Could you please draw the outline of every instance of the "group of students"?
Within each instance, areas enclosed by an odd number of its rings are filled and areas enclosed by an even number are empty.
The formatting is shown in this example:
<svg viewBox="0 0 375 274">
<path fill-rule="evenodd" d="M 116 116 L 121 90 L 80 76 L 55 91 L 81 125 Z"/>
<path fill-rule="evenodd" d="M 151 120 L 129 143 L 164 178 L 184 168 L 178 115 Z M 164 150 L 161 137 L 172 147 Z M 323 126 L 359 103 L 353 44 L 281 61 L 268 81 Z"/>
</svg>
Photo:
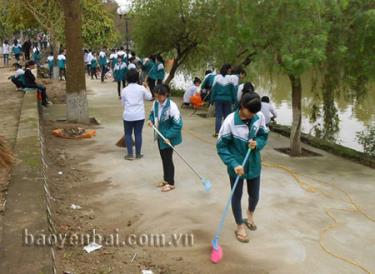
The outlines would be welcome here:
<svg viewBox="0 0 375 274">
<path fill-rule="evenodd" d="M 118 98 L 121 99 L 121 89 L 126 88 L 127 76 L 128 72 L 135 69 L 139 74 L 139 78 L 140 82 L 147 81 L 147 86 L 149 86 L 153 100 L 155 96 L 153 92 L 155 86 L 162 83 L 165 77 L 165 72 L 164 61 L 161 55 L 152 55 L 147 58 L 141 59 L 138 57 L 134 51 L 125 50 L 123 46 L 118 49 L 112 49 L 110 55 L 108 56 L 107 48 L 103 47 L 99 53 L 88 50 L 84 50 L 84 59 L 86 66 L 88 75 L 91 76 L 91 79 L 97 78 L 98 70 L 101 74 L 101 81 L 104 82 L 107 71 L 112 71 L 114 81 L 117 82 L 117 88 Z"/>
<path fill-rule="evenodd" d="M 25 61 L 33 60 L 37 65 L 39 65 L 41 58 L 41 50 L 39 44 L 43 45 L 42 44 L 37 42 L 33 42 L 32 43 L 30 39 L 27 39 L 22 45 L 18 39 L 14 39 L 12 43 L 9 42 L 9 40 L 4 40 L 2 46 L 3 62 L 5 66 L 9 65 L 10 56 L 12 55 L 16 61 L 16 62 L 20 62 L 21 61 L 21 57 L 23 56 Z M 30 52 L 31 54 L 31 59 L 30 56 Z"/>
<path fill-rule="evenodd" d="M 59 80 L 66 80 L 66 50 L 61 49 L 59 54 L 57 57 L 57 66 L 59 74 Z M 53 76 L 53 71 L 55 64 L 55 59 L 53 51 L 52 53 L 51 51 L 48 57 L 47 56 L 48 72 L 49 76 L 52 80 Z"/>
<path fill-rule="evenodd" d="M 15 38 L 12 44 L 10 44 L 8 40 L 4 40 L 4 41 L 2 45 L 3 62 L 4 66 L 9 66 L 10 55 L 12 54 L 18 63 L 20 61 L 20 57 L 22 53 L 22 46 L 18 40 L 16 39 Z"/>
<path fill-rule="evenodd" d="M 215 130 L 213 136 L 217 137 L 223 121 L 233 110 L 239 107 L 239 104 L 243 94 L 249 92 L 254 92 L 254 86 L 251 82 L 239 83 L 246 77 L 246 73 L 244 69 L 240 67 L 233 67 L 229 64 L 224 64 L 221 68 L 218 74 L 209 70 L 206 71 L 203 83 L 197 76 L 193 81 L 193 85 L 186 89 L 183 98 L 183 106 L 190 106 L 194 95 L 199 94 L 202 100 L 206 101 L 215 106 Z M 261 110 L 266 120 L 267 126 L 270 122 L 270 120 L 277 117 L 276 111 L 271 104 L 268 96 L 263 96 L 261 99 Z"/>
<path fill-rule="evenodd" d="M 110 61 L 113 67 L 113 72 L 114 78 L 117 83 L 117 87 L 119 99 L 121 99 L 121 83 L 123 88 L 126 86 L 127 73 L 132 70 L 136 70 L 139 74 L 140 82 L 144 82 L 146 81 L 149 88 L 152 96 L 152 100 L 155 100 L 154 88 L 157 84 L 159 85 L 163 83 L 165 75 L 164 61 L 161 55 L 152 55 L 142 60 L 138 57 L 132 51 L 129 55 L 119 54 L 122 52 L 120 51 L 111 56 Z"/>
<path fill-rule="evenodd" d="M 40 95 L 42 106 L 43 106 L 47 107 L 49 103 L 47 94 L 45 86 L 43 84 L 36 82 L 36 78 L 32 72 L 33 69 L 35 68 L 36 64 L 33 60 L 29 60 L 31 61 L 27 61 L 25 65 L 25 69 L 23 69 L 21 64 L 20 66 L 19 62 L 14 64 L 16 70 L 14 75 L 10 77 L 11 81 L 16 85 L 17 90 L 22 90 L 26 88 L 32 89 L 36 89 L 38 93 Z"/>
<path fill-rule="evenodd" d="M 230 74 L 228 65 L 223 67 L 219 75 L 209 72 L 203 81 L 212 81 L 204 88 L 210 88 L 210 101 L 215 103 L 221 115 L 225 114 L 224 121 L 218 125 L 218 137 L 216 147 L 218 155 L 226 165 L 229 178 L 229 185 L 233 188 L 236 177 L 241 176 L 232 199 L 232 211 L 237 226 L 235 231 L 236 239 L 241 242 L 249 242 L 246 229 L 257 230 L 254 220 L 254 214 L 259 198 L 261 163 L 260 151 L 266 146 L 269 132 L 265 116 L 262 112 L 262 101 L 259 95 L 255 92 L 252 84 L 246 83 L 241 85 L 240 94 L 234 92 L 235 83 L 239 89 L 239 81 L 243 75 L 243 71 L 238 74 Z M 128 85 L 121 91 L 121 98 L 124 108 L 123 116 L 125 136 L 127 151 L 126 160 L 132 160 L 144 158 L 141 152 L 142 142 L 142 130 L 146 118 L 144 104 L 144 100 L 152 100 L 154 94 L 156 100 L 153 103 L 147 124 L 151 127 L 156 127 L 166 140 L 157 134 L 154 135 L 154 139 L 157 143 L 163 166 L 163 179 L 157 186 L 161 188 L 161 192 L 168 192 L 175 189 L 175 169 L 173 161 L 173 147 L 181 144 L 183 123 L 181 114 L 177 105 L 170 97 L 170 87 L 162 83 L 157 83 L 153 89 L 144 81 L 143 86 L 139 84 L 139 72 L 131 69 L 127 74 Z M 246 214 L 246 218 L 242 218 L 241 202 L 243 185 L 246 179 L 249 199 Z M 200 79 L 195 78 L 193 91 L 203 84 Z M 248 162 L 242 167 L 242 163 L 249 148 L 251 150 Z M 135 156 L 134 154 L 132 137 L 134 131 L 135 137 Z M 234 103 L 236 106 L 233 112 L 231 108 Z M 238 82 L 234 77 L 238 77 Z M 194 93 L 189 90 L 190 94 Z"/>
</svg>

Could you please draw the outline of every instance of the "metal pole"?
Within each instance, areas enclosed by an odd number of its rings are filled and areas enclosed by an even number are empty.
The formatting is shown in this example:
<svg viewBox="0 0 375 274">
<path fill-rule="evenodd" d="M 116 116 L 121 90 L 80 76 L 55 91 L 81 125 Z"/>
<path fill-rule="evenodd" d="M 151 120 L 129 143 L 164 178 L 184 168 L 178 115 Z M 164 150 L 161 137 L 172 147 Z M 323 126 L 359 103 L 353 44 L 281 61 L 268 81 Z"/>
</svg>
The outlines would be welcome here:
<svg viewBox="0 0 375 274">
<path fill-rule="evenodd" d="M 128 26 L 128 18 L 126 14 L 125 16 L 125 21 L 126 25 L 125 23 L 126 31 L 126 63 L 128 66 L 129 59 L 128 61 L 129 57 L 128 55 L 129 51 L 129 39 L 128 35 L 129 37 Z"/>
</svg>

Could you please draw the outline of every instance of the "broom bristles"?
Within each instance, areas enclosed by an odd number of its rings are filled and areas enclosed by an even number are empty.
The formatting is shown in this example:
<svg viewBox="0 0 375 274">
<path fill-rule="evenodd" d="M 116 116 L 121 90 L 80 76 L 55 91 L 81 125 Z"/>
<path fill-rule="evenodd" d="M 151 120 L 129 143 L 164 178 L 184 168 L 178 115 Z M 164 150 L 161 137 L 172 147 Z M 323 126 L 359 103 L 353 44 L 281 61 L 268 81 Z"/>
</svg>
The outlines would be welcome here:
<svg viewBox="0 0 375 274">
<path fill-rule="evenodd" d="M 14 162 L 14 156 L 12 152 L 9 149 L 6 144 L 5 138 L 0 136 L 0 168 L 9 168 Z"/>
</svg>

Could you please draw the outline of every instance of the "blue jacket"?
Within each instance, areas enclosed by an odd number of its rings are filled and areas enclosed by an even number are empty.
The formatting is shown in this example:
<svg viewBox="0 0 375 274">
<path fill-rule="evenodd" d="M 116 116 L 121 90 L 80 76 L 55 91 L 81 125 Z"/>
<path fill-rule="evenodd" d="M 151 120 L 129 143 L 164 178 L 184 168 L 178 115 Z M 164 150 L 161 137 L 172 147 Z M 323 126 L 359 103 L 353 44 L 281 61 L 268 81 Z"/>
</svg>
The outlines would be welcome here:
<svg viewBox="0 0 375 274">
<path fill-rule="evenodd" d="M 227 170 L 230 177 L 235 178 L 236 176 L 234 168 L 242 164 L 243 161 L 248 150 L 248 142 L 251 138 L 257 142 L 256 150 L 252 150 L 248 162 L 244 165 L 245 174 L 241 178 L 248 179 L 252 179 L 260 176 L 261 170 L 261 160 L 260 151 L 263 149 L 267 142 L 269 131 L 265 123 L 265 119 L 261 111 L 254 115 L 250 121 L 246 123 L 240 119 L 239 111 L 235 111 L 229 115 L 224 121 L 219 133 L 217 144 L 216 146 L 218 155 L 227 166 Z"/>
<path fill-rule="evenodd" d="M 177 106 L 173 101 L 168 98 L 164 103 L 164 106 L 161 113 L 160 120 L 158 119 L 160 107 L 160 103 L 156 100 L 154 101 L 152 109 L 150 114 L 149 119 L 158 129 L 163 136 L 169 140 L 174 147 L 182 142 L 182 135 L 181 131 L 183 126 L 181 115 Z M 162 139 L 160 136 L 155 136 L 159 143 L 161 151 L 162 150 L 170 147 Z"/>
</svg>

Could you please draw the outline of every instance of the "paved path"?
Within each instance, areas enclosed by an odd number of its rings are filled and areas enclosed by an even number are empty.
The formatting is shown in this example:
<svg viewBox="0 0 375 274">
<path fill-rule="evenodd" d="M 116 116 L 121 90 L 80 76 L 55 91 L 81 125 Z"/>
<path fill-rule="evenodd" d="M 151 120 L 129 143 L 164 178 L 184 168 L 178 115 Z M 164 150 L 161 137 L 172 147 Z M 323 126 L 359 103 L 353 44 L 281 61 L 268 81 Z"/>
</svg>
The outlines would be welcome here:
<svg viewBox="0 0 375 274">
<path fill-rule="evenodd" d="M 151 129 L 144 128 L 143 160 L 128 162 L 123 159 L 125 151 L 114 146 L 123 132 L 121 104 L 117 98 L 115 84 L 88 80 L 90 112 L 102 123 L 94 142 L 77 151 L 67 151 L 74 155 L 84 155 L 88 159 L 84 166 L 97 173 L 96 181 L 110 180 L 110 187 L 100 190 L 85 206 L 96 208 L 97 219 L 108 229 L 125 227 L 130 213 L 137 217 L 134 224 L 138 232 L 165 233 L 194 233 L 194 247 L 166 249 L 166 254 L 182 256 L 195 269 L 200 269 L 204 273 L 367 273 L 361 267 L 375 273 L 375 198 L 375 171 L 371 169 L 312 148 L 323 155 L 322 157 L 293 159 L 277 152 L 273 148 L 288 147 L 289 140 L 276 134 L 271 135 L 268 146 L 263 152 L 264 166 L 262 176 L 260 202 L 256 212 L 257 231 L 250 233 L 250 244 L 242 244 L 234 239 L 235 224 L 232 215 L 228 216 L 220 242 L 224 250 L 224 259 L 220 265 L 212 265 L 209 261 L 209 245 L 220 217 L 229 189 L 229 184 L 225 167 L 216 154 L 215 141 L 211 136 L 214 124 L 213 119 L 204 119 L 197 116 L 190 116 L 191 110 L 183 110 L 184 129 L 183 134 L 183 144 L 178 147 L 179 151 L 214 184 L 210 194 L 205 193 L 199 181 L 175 154 L 176 190 L 170 193 L 162 193 L 154 186 L 161 178 L 161 162 Z M 147 112 L 152 104 L 147 103 Z M 351 260 L 352 264 L 343 260 Z M 246 197 L 243 203 L 245 209 Z"/>
</svg>

